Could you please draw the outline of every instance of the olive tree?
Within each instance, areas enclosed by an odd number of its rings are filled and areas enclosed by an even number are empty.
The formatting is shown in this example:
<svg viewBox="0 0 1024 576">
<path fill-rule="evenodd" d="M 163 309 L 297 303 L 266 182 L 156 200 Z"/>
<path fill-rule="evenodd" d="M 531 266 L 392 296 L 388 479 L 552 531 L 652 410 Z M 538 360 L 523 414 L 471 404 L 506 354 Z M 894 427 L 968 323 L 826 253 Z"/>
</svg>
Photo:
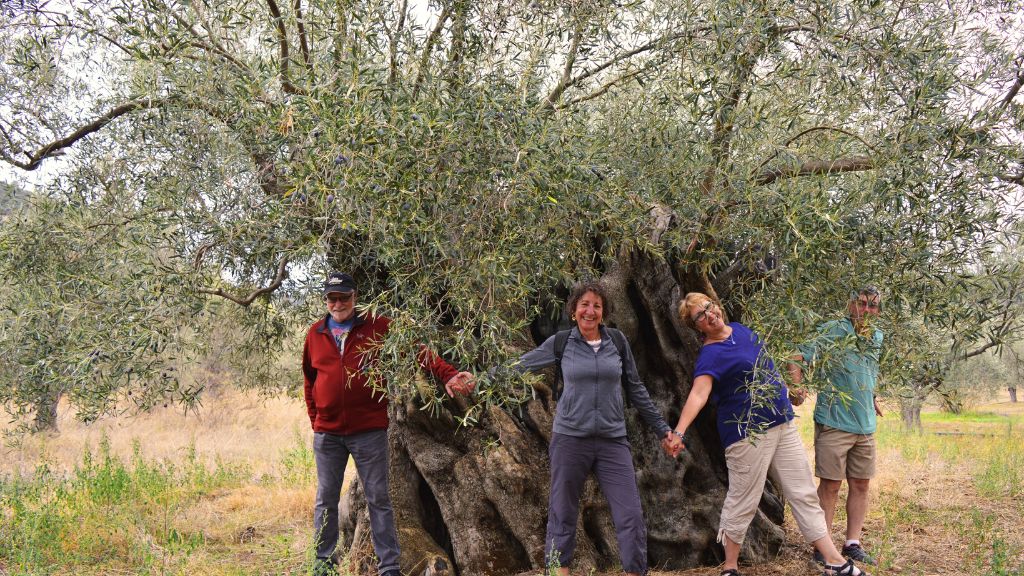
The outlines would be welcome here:
<svg viewBox="0 0 1024 576">
<path fill-rule="evenodd" d="M 197 389 L 169 383 L 165 363 L 202 346 L 212 303 L 232 303 L 252 386 L 298 386 L 298 368 L 285 378 L 272 367 L 320 310 L 315 287 L 327 269 L 345 269 L 359 277 L 365 307 L 394 318 L 378 364 L 390 394 L 393 493 L 406 566 L 457 567 L 463 573 L 515 573 L 542 565 L 547 492 L 546 451 L 555 404 L 543 378 L 485 380 L 469 402 L 448 400 L 417 377 L 413 355 L 419 341 L 478 371 L 510 361 L 558 328 L 566 287 L 582 278 L 601 278 L 619 310 L 610 321 L 627 333 L 655 404 L 673 421 L 688 392 L 698 341 L 675 316 L 680 296 L 696 289 L 722 300 L 731 318 L 752 325 L 782 355 L 841 307 L 850 288 L 869 282 L 885 286 L 892 319 L 921 318 L 948 325 L 966 310 L 991 314 L 988 304 L 960 305 L 973 267 L 996 247 L 1013 218 L 1022 178 L 1019 92 L 1024 76 L 1013 42 L 1022 32 L 1015 2 L 852 4 L 816 2 L 522 2 L 232 1 L 99 0 L 66 6 L 3 9 L 0 158 L 21 171 L 52 170 L 40 209 L 4 227 L 4 293 L 21 322 L 5 324 L 4 349 L 32 339 L 40 344 L 6 360 L 40 377 L 3 383 L 5 404 L 16 413 L 60 389 L 89 416 L 131 405 L 193 398 Z M 650 562 L 671 568 L 718 562 L 721 553 L 714 543 L 727 477 L 712 414 L 704 413 L 686 453 L 678 462 L 660 455 L 656 439 L 630 416 L 628 426 L 647 520 Z M 618 556 L 608 508 L 590 485 L 580 519 L 578 565 L 603 568 Z M 783 541 L 781 500 L 769 486 L 743 550 L 749 560 L 771 557 Z M 347 545 L 354 554 L 368 548 L 358 488 L 347 495 Z M 59 324 L 80 327 L 70 346 L 41 322 L 47 308 L 60 308 Z M 892 322 L 892 345 L 913 345 L 913 330 Z M 32 262 L 46 263 L 44 276 L 30 274 Z M 67 304 L 87 300 L 91 313 Z"/>
</svg>

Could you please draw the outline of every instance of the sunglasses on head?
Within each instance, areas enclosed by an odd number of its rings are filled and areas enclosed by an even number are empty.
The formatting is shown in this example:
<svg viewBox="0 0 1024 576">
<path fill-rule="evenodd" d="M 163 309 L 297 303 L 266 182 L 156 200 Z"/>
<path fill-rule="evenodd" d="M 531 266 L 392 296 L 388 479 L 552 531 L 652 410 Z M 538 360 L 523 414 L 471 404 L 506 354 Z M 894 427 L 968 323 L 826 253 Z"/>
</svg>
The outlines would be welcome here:
<svg viewBox="0 0 1024 576">
<path fill-rule="evenodd" d="M 354 297 L 354 293 L 350 292 L 348 293 L 335 293 L 329 294 L 325 297 L 327 302 L 331 303 L 342 302 L 346 302 L 350 301 Z"/>
</svg>

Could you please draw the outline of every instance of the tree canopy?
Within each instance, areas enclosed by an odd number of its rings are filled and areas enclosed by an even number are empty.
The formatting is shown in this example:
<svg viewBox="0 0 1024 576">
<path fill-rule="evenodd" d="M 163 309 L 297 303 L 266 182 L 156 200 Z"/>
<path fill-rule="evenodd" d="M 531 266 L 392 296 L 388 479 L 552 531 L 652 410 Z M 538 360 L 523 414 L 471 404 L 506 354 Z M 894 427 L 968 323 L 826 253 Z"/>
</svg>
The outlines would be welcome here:
<svg viewBox="0 0 1024 576">
<path fill-rule="evenodd" d="M 317 284 L 329 268 L 355 272 L 366 304 L 395 318 L 386 350 L 395 360 L 409 359 L 414 341 L 426 342 L 465 366 L 487 367 L 506 360 L 569 282 L 585 277 L 644 274 L 630 254 L 668 262 L 680 284 L 718 294 L 732 314 L 761 331 L 780 354 L 811 333 L 817 322 L 838 313 L 850 288 L 869 283 L 883 287 L 892 341 L 912 348 L 916 338 L 910 319 L 959 330 L 985 343 L 999 310 L 1019 309 L 1019 261 L 983 269 L 983 262 L 1021 242 L 1018 228 L 1024 167 L 1020 4 L 1016 2 L 711 2 L 684 0 L 624 2 L 340 2 L 97 0 L 89 2 L 7 5 L 0 10 L 0 158 L 21 171 L 50 170 L 53 181 L 0 228 L 1 363 L 6 364 L 0 398 L 14 414 L 25 414 L 39 399 L 66 392 L 86 417 L 98 416 L 126 400 L 137 406 L 196 397 L 170 367 L 209 343 L 210 316 L 226 314 L 240 335 L 234 343 L 252 386 L 293 386 L 274 369 L 280 349 L 319 311 Z M 485 404 L 521 398 L 521 389 L 496 382 L 482 388 Z M 974 297 L 981 282 L 1006 288 L 985 301 Z M 408 394 L 410 378 L 391 378 L 393 394 Z M 383 369 L 404 374 L 413 363 L 396 360 Z"/>
</svg>

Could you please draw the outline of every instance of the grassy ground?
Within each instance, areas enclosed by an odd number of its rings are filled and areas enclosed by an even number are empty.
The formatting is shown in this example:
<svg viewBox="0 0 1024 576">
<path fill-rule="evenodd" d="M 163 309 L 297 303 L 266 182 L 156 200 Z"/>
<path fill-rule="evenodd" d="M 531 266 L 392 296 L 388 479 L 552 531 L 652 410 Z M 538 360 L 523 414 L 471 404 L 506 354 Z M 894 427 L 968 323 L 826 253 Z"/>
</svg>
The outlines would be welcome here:
<svg viewBox="0 0 1024 576">
<path fill-rule="evenodd" d="M 308 428 L 301 400 L 287 397 L 261 401 L 234 391 L 209 400 L 199 415 L 184 416 L 169 409 L 134 418 L 117 418 L 86 427 L 61 414 L 61 435 L 35 437 L 3 450 L 0 460 L 0 575 L 29 574 L 304 574 L 308 569 L 309 526 L 315 481 Z M 937 574 L 1024 575 L 1024 449 L 1024 406 L 1002 398 L 959 416 L 926 411 L 923 434 L 904 434 L 894 412 L 882 419 L 878 436 L 880 459 L 864 541 L 882 562 L 872 573 L 926 576 Z M 743 568 L 746 575 L 815 574 L 808 562 L 809 547 L 802 543 L 791 518 L 787 518 L 788 541 L 776 562 Z M 715 568 L 653 573 L 658 576 L 718 575 Z M 811 446 L 810 406 L 800 408 L 805 444 Z M 845 522 L 841 499 L 835 525 L 841 530 Z"/>
</svg>

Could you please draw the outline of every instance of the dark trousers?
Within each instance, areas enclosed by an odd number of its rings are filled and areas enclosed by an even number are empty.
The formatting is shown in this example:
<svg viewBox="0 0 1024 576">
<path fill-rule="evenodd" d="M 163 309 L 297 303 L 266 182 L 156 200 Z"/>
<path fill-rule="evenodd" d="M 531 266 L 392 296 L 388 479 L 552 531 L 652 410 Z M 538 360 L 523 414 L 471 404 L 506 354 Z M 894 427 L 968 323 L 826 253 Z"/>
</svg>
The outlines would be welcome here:
<svg viewBox="0 0 1024 576">
<path fill-rule="evenodd" d="M 647 551 L 646 530 L 629 443 L 626 438 L 576 437 L 554 433 L 549 448 L 551 470 L 551 485 L 545 551 L 548 566 L 557 560 L 560 566 L 567 567 L 572 560 L 576 545 L 576 528 L 581 494 L 587 477 L 592 470 L 595 475 L 602 492 L 608 501 L 618 541 L 623 569 L 627 572 L 647 573 Z"/>
<path fill-rule="evenodd" d="M 388 469 L 388 442 L 386 430 L 376 430 L 344 436 L 319 432 L 314 433 L 314 456 L 316 461 L 318 484 L 314 514 L 314 536 L 318 561 L 327 562 L 333 557 L 339 536 L 338 521 L 338 508 L 343 478 L 349 455 L 353 458 L 367 502 L 373 546 L 379 562 L 378 569 L 380 573 L 399 568 L 399 544 L 389 492 Z"/>
</svg>

